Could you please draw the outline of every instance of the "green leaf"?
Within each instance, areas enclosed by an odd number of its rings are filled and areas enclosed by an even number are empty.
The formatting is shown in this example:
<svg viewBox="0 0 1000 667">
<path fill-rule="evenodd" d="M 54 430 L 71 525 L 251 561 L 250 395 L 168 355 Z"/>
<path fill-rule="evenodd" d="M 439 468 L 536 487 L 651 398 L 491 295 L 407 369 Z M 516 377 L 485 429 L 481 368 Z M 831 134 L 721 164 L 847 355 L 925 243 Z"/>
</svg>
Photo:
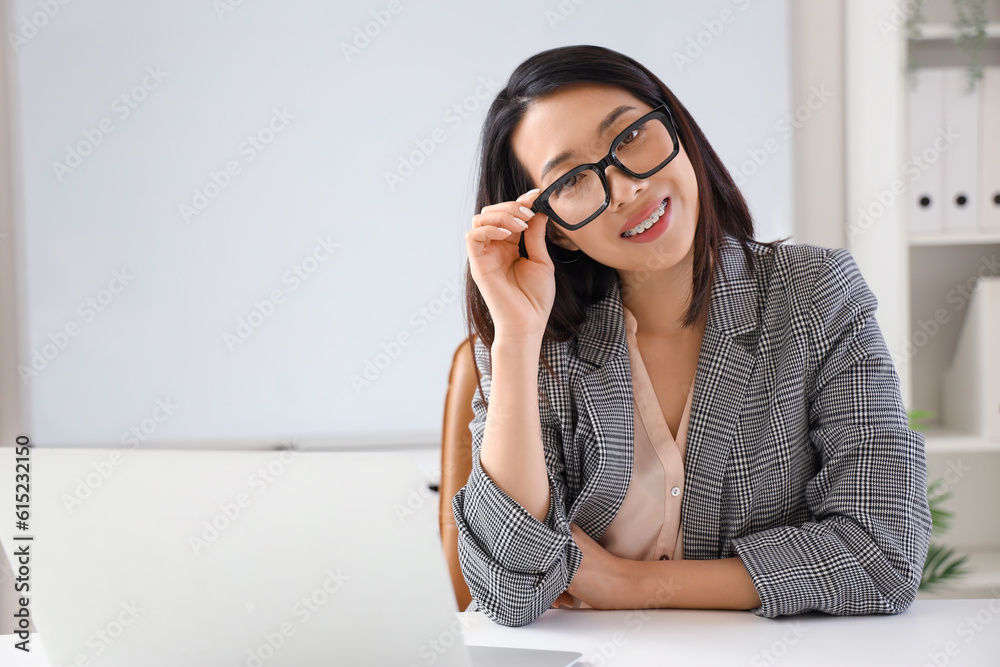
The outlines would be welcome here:
<svg viewBox="0 0 1000 667">
<path fill-rule="evenodd" d="M 932 541 L 929 546 L 923 569 L 919 590 L 928 591 L 936 590 L 945 584 L 966 575 L 971 571 L 967 566 L 969 555 L 957 555 L 954 549 Z M 938 536 L 949 530 L 954 513 L 944 508 L 943 504 L 951 498 L 952 493 L 942 477 L 928 483 L 928 502 L 931 514 L 933 535 Z"/>
<path fill-rule="evenodd" d="M 928 410 L 915 409 L 915 410 L 908 411 L 908 427 L 913 430 L 921 431 L 925 427 L 924 420 L 935 418 L 935 412 Z"/>
<path fill-rule="evenodd" d="M 919 590 L 928 591 L 936 590 L 944 584 L 971 573 L 971 569 L 967 567 L 968 555 L 958 556 L 953 548 L 948 547 L 932 542 L 929 547 L 927 558 L 924 565 Z"/>
</svg>

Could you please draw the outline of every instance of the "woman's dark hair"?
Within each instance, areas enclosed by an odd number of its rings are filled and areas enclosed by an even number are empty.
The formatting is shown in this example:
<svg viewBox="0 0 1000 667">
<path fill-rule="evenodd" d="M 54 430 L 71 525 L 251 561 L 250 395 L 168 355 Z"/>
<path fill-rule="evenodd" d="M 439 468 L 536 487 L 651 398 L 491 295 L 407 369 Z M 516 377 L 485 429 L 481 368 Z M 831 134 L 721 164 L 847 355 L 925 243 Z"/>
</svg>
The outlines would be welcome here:
<svg viewBox="0 0 1000 667">
<path fill-rule="evenodd" d="M 699 194 L 699 210 L 694 242 L 692 298 L 683 323 L 685 327 L 695 324 L 707 306 L 713 265 L 720 266 L 720 247 L 724 232 L 733 236 L 741 244 L 750 272 L 754 272 L 754 254 L 748 243 L 753 240 L 753 221 L 748 206 L 731 176 L 688 111 L 660 79 L 632 58 L 603 47 L 583 45 L 550 49 L 533 55 L 516 68 L 489 108 L 481 134 L 475 213 L 489 205 L 513 200 L 535 186 L 515 156 L 511 144 L 511 136 L 531 104 L 568 85 L 581 83 L 610 84 L 623 89 L 654 108 L 666 102 L 672 114 L 680 139 L 695 172 Z M 586 308 L 605 296 L 618 272 L 579 251 L 569 251 L 552 241 L 551 220 L 544 241 L 554 264 L 556 291 L 543 340 L 566 341 L 576 334 L 586 318 Z M 494 323 L 467 261 L 465 283 L 465 314 L 469 339 L 476 335 L 491 349 L 495 334 Z M 772 248 L 788 238 L 768 243 L 755 242 Z M 542 362 L 552 375 L 552 368 L 542 354 Z"/>
</svg>

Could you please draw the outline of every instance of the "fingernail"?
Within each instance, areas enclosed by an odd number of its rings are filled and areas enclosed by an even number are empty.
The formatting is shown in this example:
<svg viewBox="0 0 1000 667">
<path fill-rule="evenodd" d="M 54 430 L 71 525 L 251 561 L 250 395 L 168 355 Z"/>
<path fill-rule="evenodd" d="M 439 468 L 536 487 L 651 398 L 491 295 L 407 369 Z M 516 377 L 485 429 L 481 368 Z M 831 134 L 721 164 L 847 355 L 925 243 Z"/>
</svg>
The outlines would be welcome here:
<svg viewBox="0 0 1000 667">
<path fill-rule="evenodd" d="M 540 191 L 540 189 L 539 188 L 535 188 L 523 194 L 516 199 L 519 201 L 527 197 Z"/>
<path fill-rule="evenodd" d="M 496 228 L 504 232 L 508 235 L 509 235 L 513 232 L 511 230 L 501 227 Z"/>
<path fill-rule="evenodd" d="M 526 207 L 522 206 L 519 209 L 522 214 L 528 219 L 534 216 L 534 212 L 530 209 Z"/>
</svg>

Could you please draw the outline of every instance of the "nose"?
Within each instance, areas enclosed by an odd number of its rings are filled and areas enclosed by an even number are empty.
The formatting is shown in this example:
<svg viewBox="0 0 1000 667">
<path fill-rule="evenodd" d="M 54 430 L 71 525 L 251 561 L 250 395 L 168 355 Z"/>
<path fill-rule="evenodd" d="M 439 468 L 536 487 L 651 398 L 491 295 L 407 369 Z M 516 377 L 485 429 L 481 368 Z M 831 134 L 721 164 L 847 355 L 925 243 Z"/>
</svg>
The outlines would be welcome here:
<svg viewBox="0 0 1000 667">
<path fill-rule="evenodd" d="M 647 185 L 647 181 L 638 179 L 623 171 L 615 165 L 609 165 L 605 170 L 605 174 L 608 184 L 610 199 L 609 208 L 616 208 L 632 201 Z"/>
</svg>

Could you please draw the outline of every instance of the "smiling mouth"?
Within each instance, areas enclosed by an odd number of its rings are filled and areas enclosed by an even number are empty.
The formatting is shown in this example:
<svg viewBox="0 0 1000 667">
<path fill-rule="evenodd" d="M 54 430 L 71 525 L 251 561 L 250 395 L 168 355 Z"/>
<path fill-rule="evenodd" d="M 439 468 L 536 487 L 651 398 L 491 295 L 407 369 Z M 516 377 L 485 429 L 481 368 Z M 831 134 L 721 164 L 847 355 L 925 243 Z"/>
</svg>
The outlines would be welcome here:
<svg viewBox="0 0 1000 667">
<path fill-rule="evenodd" d="M 663 200 L 658 208 L 644 221 L 635 227 L 621 234 L 621 237 L 626 238 L 641 234 L 653 226 L 663 215 L 666 208 L 669 204 L 670 196 Z"/>
</svg>

